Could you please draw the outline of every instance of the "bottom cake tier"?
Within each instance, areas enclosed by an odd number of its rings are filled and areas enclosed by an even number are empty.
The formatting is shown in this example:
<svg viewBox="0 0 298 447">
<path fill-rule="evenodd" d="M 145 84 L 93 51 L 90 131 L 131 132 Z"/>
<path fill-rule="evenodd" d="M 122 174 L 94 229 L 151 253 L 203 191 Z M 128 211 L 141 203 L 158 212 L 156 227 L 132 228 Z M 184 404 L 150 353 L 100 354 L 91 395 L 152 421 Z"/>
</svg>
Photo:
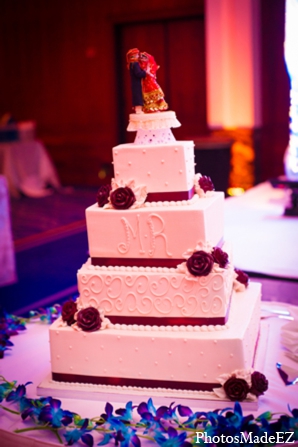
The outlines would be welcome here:
<svg viewBox="0 0 298 447">
<path fill-rule="evenodd" d="M 233 292 L 228 322 L 224 325 L 194 326 L 153 326 L 141 325 L 107 324 L 104 328 L 94 332 L 85 332 L 64 324 L 60 318 L 50 326 L 50 342 L 52 379 L 55 381 L 143 387 L 153 387 L 186 390 L 210 390 L 220 386 L 219 376 L 232 373 L 236 370 L 250 370 L 253 366 L 259 330 L 261 285 L 253 282 L 244 292 Z"/>
</svg>

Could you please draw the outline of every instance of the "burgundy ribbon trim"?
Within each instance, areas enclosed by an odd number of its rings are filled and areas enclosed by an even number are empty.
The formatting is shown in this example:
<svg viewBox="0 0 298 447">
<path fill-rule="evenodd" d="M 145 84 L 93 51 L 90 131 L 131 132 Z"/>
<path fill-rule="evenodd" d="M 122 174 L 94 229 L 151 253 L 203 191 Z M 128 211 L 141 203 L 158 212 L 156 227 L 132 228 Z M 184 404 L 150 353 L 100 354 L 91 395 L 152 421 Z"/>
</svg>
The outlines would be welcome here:
<svg viewBox="0 0 298 447">
<path fill-rule="evenodd" d="M 183 318 L 179 317 L 156 317 L 124 316 L 111 316 L 107 315 L 107 318 L 114 324 L 139 325 L 162 326 L 186 326 L 219 325 L 223 325 L 227 322 L 228 318 L 228 312 L 227 315 L 222 317 L 206 317 L 208 318 L 200 317 Z"/>
<path fill-rule="evenodd" d="M 129 378 L 107 377 L 94 376 L 52 372 L 52 380 L 59 382 L 64 382 L 83 383 L 101 385 L 126 386 L 156 388 L 164 388 L 181 390 L 202 391 L 212 391 L 213 389 L 222 386 L 218 383 L 187 382 L 175 381 L 159 380 L 141 379 Z"/>
<path fill-rule="evenodd" d="M 186 260 L 182 258 L 182 259 L 157 258 L 153 259 L 154 258 L 116 258 L 96 257 L 92 257 L 91 260 L 92 265 L 103 266 L 112 266 L 117 267 L 115 266 L 146 267 L 161 267 L 176 268 L 180 264 Z"/>
<path fill-rule="evenodd" d="M 194 195 L 194 187 L 193 187 L 188 191 L 183 191 L 161 192 L 152 192 L 147 194 L 146 201 L 148 202 L 169 201 L 173 201 L 190 200 Z"/>
</svg>

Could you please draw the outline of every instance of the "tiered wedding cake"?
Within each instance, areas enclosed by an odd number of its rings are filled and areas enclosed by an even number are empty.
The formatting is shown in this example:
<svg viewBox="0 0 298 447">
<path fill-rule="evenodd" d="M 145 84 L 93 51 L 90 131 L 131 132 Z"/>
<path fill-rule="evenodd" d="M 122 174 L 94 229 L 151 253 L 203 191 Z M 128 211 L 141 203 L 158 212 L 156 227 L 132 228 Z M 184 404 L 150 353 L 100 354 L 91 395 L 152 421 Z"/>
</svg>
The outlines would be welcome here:
<svg viewBox="0 0 298 447">
<path fill-rule="evenodd" d="M 52 375 L 54 381 L 85 383 L 138 388 L 154 388 L 198 393 L 207 391 L 222 397 L 241 400 L 262 394 L 268 386 L 263 375 L 252 370 L 259 329 L 260 313 L 260 285 L 248 284 L 246 275 L 233 269 L 231 248 L 224 240 L 223 216 L 224 193 L 214 191 L 210 178 L 194 173 L 194 146 L 192 141 L 176 141 L 170 128 L 180 126 L 173 111 L 148 114 L 131 114 L 128 130 L 137 132 L 134 144 L 121 144 L 113 149 L 114 175 L 112 186 L 100 187 L 97 202 L 86 210 L 90 258 L 78 272 L 79 297 L 76 302 L 69 301 L 63 306 L 62 317 L 50 327 Z"/>
</svg>

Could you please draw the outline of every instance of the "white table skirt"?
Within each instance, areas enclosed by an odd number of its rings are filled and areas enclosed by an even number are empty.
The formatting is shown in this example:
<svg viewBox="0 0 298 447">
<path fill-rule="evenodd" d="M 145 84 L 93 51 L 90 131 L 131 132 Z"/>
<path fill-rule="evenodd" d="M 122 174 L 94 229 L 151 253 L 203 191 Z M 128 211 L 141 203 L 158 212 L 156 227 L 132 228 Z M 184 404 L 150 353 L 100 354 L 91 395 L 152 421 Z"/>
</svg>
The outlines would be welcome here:
<svg viewBox="0 0 298 447">
<path fill-rule="evenodd" d="M 50 372 L 50 359 L 48 339 L 48 326 L 42 324 L 29 324 L 26 332 L 11 338 L 15 345 L 10 354 L 6 354 L 3 360 L 0 360 L 0 374 L 8 380 L 16 380 L 20 385 L 30 381 L 34 383 L 27 386 L 27 395 L 33 398 L 37 397 L 36 388 L 40 383 Z M 277 361 L 284 363 L 298 370 L 298 364 L 286 357 L 280 343 L 280 329 L 286 321 L 275 317 L 264 320 L 262 324 L 269 325 L 267 348 L 264 353 L 265 357 L 263 372 L 269 380 L 269 389 L 265 395 L 260 397 L 258 410 L 253 412 L 256 416 L 267 410 L 277 412 L 288 413 L 288 405 L 292 408 L 298 408 L 298 384 L 286 387 L 281 380 L 276 370 L 275 365 Z M 59 445 L 53 434 L 42 431 L 33 431 L 15 435 L 14 430 L 29 426 L 31 422 L 22 422 L 20 417 L 0 409 L 0 439 L 5 443 L 0 446 L 10 447 L 55 446 Z M 90 418 L 101 414 L 104 410 L 105 402 L 97 401 L 62 398 L 62 409 L 77 412 L 80 416 Z M 291 310 L 292 306 L 279 303 L 271 303 L 263 302 L 261 307 L 272 310 L 277 308 Z M 191 408 L 196 411 L 204 408 L 204 402 L 195 400 Z M 111 401 L 114 408 L 123 408 L 123 402 Z M 137 404 L 146 399 L 134 398 L 132 403 Z M 94 436 L 96 445 L 100 441 Z M 179 399 L 175 399 L 175 403 L 179 404 Z M 215 402 L 213 410 L 217 407 Z M 247 414 L 253 411 L 246 411 Z"/>
<path fill-rule="evenodd" d="M 0 143 L 0 171 L 7 179 L 9 190 L 11 195 L 18 196 L 20 192 L 32 197 L 41 197 L 47 195 L 48 192 L 45 186 L 50 185 L 57 189 L 60 185 L 60 183 L 55 168 L 44 146 L 40 141 L 34 140 L 30 141 L 19 141 L 8 143 Z"/>
<path fill-rule="evenodd" d="M 233 262 L 236 267 L 251 272 L 272 275 L 278 277 L 298 279 L 298 217 L 283 216 L 284 208 L 289 199 L 289 190 L 275 189 L 267 182 L 258 185 L 246 192 L 243 196 L 225 199 L 225 239 L 231 241 L 233 246 Z"/>
</svg>

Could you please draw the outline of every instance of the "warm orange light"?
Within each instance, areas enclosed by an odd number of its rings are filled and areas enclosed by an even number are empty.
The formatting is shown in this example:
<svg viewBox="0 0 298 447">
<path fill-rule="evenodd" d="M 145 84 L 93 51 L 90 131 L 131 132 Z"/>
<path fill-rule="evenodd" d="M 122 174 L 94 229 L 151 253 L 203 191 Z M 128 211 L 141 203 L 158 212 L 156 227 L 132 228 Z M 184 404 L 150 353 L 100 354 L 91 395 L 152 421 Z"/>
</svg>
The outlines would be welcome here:
<svg viewBox="0 0 298 447">
<path fill-rule="evenodd" d="M 232 187 L 228 188 L 227 192 L 229 196 L 242 196 L 240 195 L 244 194 L 245 190 L 243 188 L 239 187 Z"/>
</svg>

